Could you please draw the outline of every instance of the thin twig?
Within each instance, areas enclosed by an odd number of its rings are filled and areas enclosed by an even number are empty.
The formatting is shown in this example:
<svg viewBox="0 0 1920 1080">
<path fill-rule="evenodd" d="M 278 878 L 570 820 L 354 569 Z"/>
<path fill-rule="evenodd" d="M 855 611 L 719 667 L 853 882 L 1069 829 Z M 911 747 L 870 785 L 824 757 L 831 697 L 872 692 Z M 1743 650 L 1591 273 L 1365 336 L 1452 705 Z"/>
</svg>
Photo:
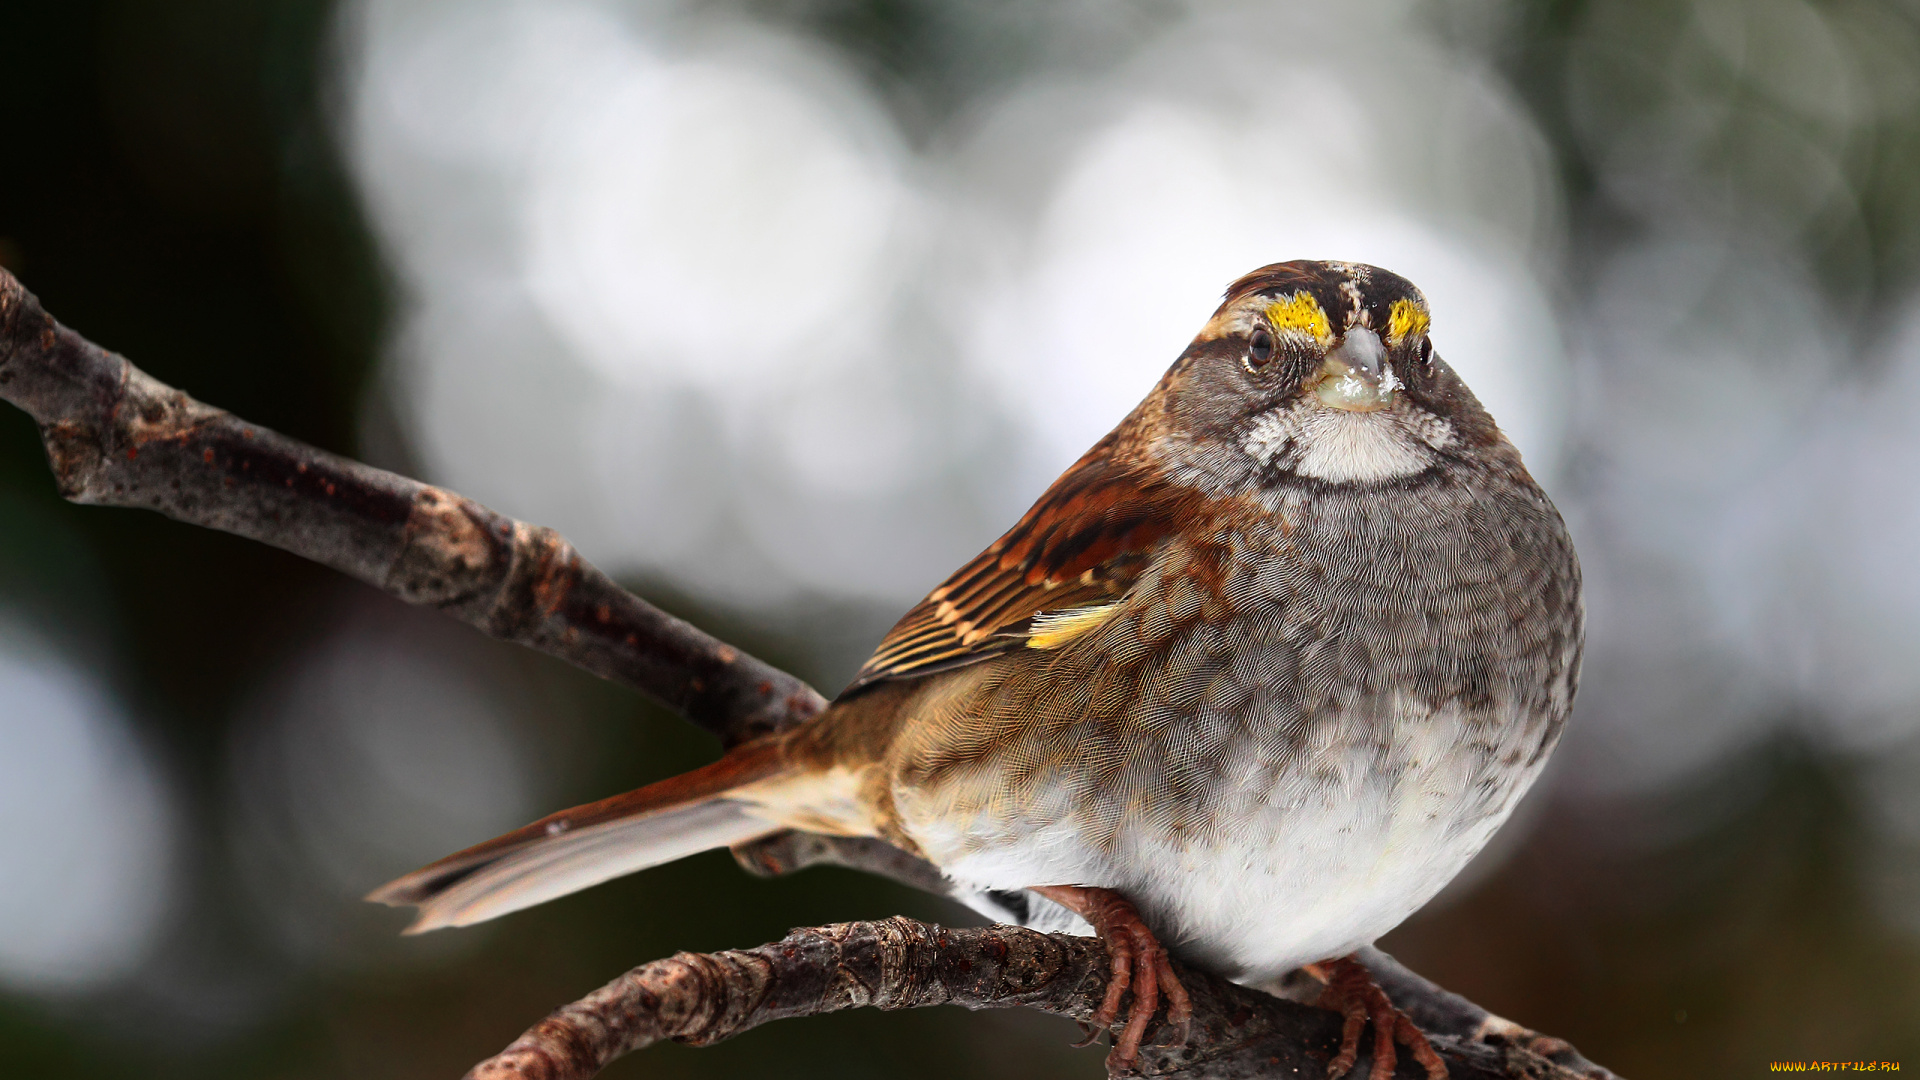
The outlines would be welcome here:
<svg viewBox="0 0 1920 1080">
<path fill-rule="evenodd" d="M 531 647 L 653 696 L 730 744 L 814 717 L 826 701 L 805 683 L 655 608 L 585 561 L 553 530 L 504 517 L 462 496 L 305 445 L 194 400 L 55 322 L 9 272 L 0 269 L 0 395 L 37 420 L 59 491 L 72 502 L 148 508 L 185 522 L 235 533 L 328 565 L 411 603 L 433 606 L 496 637 Z M 868 1005 L 891 1009 L 948 1003 L 973 1008 L 1025 1006 L 1085 1020 L 1104 985 L 1105 953 L 1099 942 L 1005 927 L 953 931 L 898 919 L 798 931 L 781 943 L 741 952 L 680 956 L 644 966 L 545 1021 L 472 1075 L 491 1077 L 586 1077 L 618 1055 L 665 1037 L 703 1045 L 772 1019 Z M 1142 1052 L 1143 1075 L 1212 1078 L 1319 1074 L 1338 1021 L 1331 1015 L 1183 968 L 1195 1001 L 1195 1039 L 1183 1049 Z M 1527 1031 L 1373 953 L 1363 958 L 1398 1005 L 1434 1034 L 1458 1080 L 1495 1076 L 1609 1080 L 1563 1042 Z M 735 849 L 742 866 L 769 875 L 826 863 L 860 868 L 941 895 L 950 891 L 936 867 L 882 842 L 787 832 Z"/>
</svg>

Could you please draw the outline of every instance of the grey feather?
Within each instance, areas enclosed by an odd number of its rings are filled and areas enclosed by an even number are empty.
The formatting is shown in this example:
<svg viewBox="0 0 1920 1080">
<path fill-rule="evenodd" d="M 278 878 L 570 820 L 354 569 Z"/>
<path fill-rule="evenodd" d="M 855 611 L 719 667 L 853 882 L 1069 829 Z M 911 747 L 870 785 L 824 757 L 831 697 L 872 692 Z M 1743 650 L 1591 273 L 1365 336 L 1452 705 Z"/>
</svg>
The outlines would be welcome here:
<svg viewBox="0 0 1920 1080">
<path fill-rule="evenodd" d="M 751 813 L 749 804 L 729 798 L 717 798 L 538 838 L 433 886 L 425 895 L 387 900 L 418 904 L 418 916 L 406 933 L 469 925 L 550 900 L 617 877 L 711 849 L 749 841 L 774 831 L 779 827 Z"/>
</svg>

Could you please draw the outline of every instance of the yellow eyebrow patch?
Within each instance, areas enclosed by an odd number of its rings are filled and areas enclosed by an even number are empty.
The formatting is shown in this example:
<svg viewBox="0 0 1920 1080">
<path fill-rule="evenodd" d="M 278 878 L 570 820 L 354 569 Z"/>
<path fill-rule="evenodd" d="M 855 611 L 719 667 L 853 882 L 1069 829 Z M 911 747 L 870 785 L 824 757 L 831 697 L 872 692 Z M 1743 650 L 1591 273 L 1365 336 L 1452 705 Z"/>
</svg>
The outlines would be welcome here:
<svg viewBox="0 0 1920 1080">
<path fill-rule="evenodd" d="M 1114 613 L 1118 605 L 1114 602 L 1093 607 L 1042 613 L 1033 617 L 1032 630 L 1026 642 L 1027 647 L 1038 649 L 1057 649 L 1098 627 Z"/>
<path fill-rule="evenodd" d="M 1266 314 L 1275 331 L 1281 333 L 1294 332 L 1304 334 L 1321 345 L 1330 345 L 1333 337 L 1328 317 L 1317 301 L 1310 293 L 1303 290 L 1272 302 L 1266 307 Z"/>
<path fill-rule="evenodd" d="M 1387 341 L 1390 346 L 1398 346 L 1411 336 L 1427 333 L 1430 325 L 1430 318 L 1425 306 L 1409 299 L 1403 298 L 1395 301 L 1389 312 Z"/>
</svg>

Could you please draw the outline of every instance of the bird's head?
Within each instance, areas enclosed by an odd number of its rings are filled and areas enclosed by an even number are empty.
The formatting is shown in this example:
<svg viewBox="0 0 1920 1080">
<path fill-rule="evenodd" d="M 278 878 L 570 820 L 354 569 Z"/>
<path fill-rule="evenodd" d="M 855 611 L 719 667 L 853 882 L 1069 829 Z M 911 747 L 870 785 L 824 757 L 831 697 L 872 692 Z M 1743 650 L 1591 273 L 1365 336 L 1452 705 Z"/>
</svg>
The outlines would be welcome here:
<svg viewBox="0 0 1920 1080">
<path fill-rule="evenodd" d="M 1176 478 L 1210 486 L 1265 485 L 1290 479 L 1332 484 L 1380 484 L 1407 481 L 1450 459 L 1519 460 L 1483 408 L 1433 347 L 1428 304 L 1418 289 L 1396 274 L 1366 264 L 1301 260 L 1262 267 L 1230 285 L 1225 300 L 1136 416 L 1151 426 L 1150 453 Z"/>
</svg>

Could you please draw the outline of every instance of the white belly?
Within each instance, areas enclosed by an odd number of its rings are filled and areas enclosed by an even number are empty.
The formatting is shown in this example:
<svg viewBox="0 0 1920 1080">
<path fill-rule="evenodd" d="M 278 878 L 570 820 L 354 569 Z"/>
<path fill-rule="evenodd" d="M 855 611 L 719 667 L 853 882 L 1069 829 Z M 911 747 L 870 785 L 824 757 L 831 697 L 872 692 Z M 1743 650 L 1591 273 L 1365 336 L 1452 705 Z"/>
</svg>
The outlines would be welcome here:
<svg viewBox="0 0 1920 1080">
<path fill-rule="evenodd" d="M 1255 983 L 1371 943 L 1427 902 L 1484 846 L 1537 774 L 1544 759 L 1531 724 L 1470 722 L 1452 706 L 1436 712 L 1398 710 L 1391 735 L 1374 725 L 1315 724 L 1326 736 L 1276 772 L 1255 750 L 1236 771 L 1206 830 L 1181 836 L 1158 824 L 1152 807 L 1130 808 L 1111 845 L 1094 846 L 1081 839 L 1087 814 L 1040 794 L 1013 819 L 979 814 L 963 821 L 920 794 L 896 793 L 908 831 L 962 888 L 1009 890 L 1044 884 L 1080 884 L 1112 888 L 1133 899 L 1175 953 L 1229 977 Z M 1347 727 L 1372 727 L 1374 738 L 1364 742 L 1342 741 Z"/>
</svg>

